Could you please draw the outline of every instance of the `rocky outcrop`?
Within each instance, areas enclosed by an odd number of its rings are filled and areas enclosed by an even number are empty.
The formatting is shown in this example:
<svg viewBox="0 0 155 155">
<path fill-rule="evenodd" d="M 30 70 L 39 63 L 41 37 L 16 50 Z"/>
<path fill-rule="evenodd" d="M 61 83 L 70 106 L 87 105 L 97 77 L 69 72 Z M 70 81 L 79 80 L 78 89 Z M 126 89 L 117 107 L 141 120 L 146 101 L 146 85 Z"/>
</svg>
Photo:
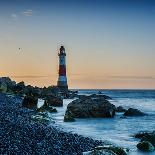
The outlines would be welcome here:
<svg viewBox="0 0 155 155">
<path fill-rule="evenodd" d="M 124 114 L 124 116 L 145 116 L 146 114 L 137 109 L 129 108 Z"/>
<path fill-rule="evenodd" d="M 22 104 L 22 106 L 30 109 L 35 109 L 36 111 L 37 108 L 38 98 L 32 95 L 28 95 L 24 97 Z"/>
<path fill-rule="evenodd" d="M 103 98 L 92 98 L 88 97 L 90 98 L 78 99 L 77 99 L 68 104 L 64 119 L 65 118 L 71 117 L 76 118 L 110 118 L 114 117 L 115 113 L 115 106 L 108 101 Z"/>
<path fill-rule="evenodd" d="M 14 95 L 18 95 L 23 96 L 29 94 L 33 94 L 33 96 L 35 96 L 39 98 L 45 99 L 51 97 L 49 98 L 53 98 L 54 97 L 59 99 L 59 101 L 55 101 L 55 106 L 62 106 L 62 100 L 60 100 L 61 99 L 65 99 L 69 98 L 71 99 L 77 97 L 77 91 L 72 91 L 66 90 L 68 91 L 63 91 L 59 88 L 56 86 L 51 86 L 42 88 L 36 87 L 32 87 L 34 86 L 28 85 L 26 86 L 24 82 L 23 81 L 18 83 L 17 84 L 14 80 L 13 82 L 9 77 L 4 77 L 0 78 L 0 92 L 7 93 Z M 51 99 L 47 99 L 51 103 L 52 105 Z"/>
</svg>

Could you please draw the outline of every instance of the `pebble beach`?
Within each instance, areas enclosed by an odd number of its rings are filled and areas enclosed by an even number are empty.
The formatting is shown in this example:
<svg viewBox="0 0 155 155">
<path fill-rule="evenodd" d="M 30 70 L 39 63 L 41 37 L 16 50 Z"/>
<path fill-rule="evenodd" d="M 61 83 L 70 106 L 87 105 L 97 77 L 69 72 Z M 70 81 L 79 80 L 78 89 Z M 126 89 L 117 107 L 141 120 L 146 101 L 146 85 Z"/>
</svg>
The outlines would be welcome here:
<svg viewBox="0 0 155 155">
<path fill-rule="evenodd" d="M 80 135 L 62 131 L 61 129 L 55 126 L 53 121 L 53 126 L 50 122 L 50 125 L 46 123 L 39 123 L 32 120 L 32 117 L 36 112 L 32 110 L 22 107 L 22 99 L 17 96 L 9 96 L 0 93 L 0 154 L 4 155 L 5 154 L 15 155 L 18 154 L 22 155 L 31 154 L 37 154 L 64 155 L 68 155 L 70 154 L 75 155 L 79 155 L 83 152 L 91 150 L 95 147 L 99 145 L 103 145 L 104 143 L 102 141 L 94 140 L 91 138 L 80 136 Z"/>
</svg>

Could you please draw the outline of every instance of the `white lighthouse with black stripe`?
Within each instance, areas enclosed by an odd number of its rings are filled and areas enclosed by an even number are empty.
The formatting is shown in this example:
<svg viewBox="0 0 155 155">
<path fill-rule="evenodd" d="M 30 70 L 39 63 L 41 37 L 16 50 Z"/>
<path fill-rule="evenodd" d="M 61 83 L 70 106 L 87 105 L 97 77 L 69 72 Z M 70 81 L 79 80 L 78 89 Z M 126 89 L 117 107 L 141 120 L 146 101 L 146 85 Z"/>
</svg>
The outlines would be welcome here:
<svg viewBox="0 0 155 155">
<path fill-rule="evenodd" d="M 66 73 L 66 61 L 65 57 L 66 57 L 65 49 L 62 45 L 58 54 L 59 58 L 59 76 L 57 84 L 58 87 L 65 90 L 68 90 L 68 87 Z"/>
</svg>

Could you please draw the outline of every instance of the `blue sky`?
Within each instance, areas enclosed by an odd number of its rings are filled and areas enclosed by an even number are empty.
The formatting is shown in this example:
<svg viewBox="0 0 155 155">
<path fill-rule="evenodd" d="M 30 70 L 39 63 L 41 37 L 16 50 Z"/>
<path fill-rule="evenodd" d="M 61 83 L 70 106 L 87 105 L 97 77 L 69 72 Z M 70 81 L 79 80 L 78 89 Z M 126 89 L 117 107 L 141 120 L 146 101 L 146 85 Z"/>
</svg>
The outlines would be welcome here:
<svg viewBox="0 0 155 155">
<path fill-rule="evenodd" d="M 67 56 L 67 67 L 69 84 L 71 88 L 149 88 L 155 88 L 155 43 L 155 1 L 147 0 L 83 0 L 65 0 L 54 1 L 44 0 L 0 0 L 0 55 L 0 72 L 1 76 L 9 76 L 16 77 L 16 80 L 23 80 L 27 83 L 41 86 L 53 84 L 56 84 L 57 78 L 58 62 L 57 53 L 59 46 L 63 44 L 66 48 Z M 31 77 L 43 77 L 37 79 L 37 80 Z M 20 53 L 18 50 L 19 46 L 21 49 Z"/>
</svg>

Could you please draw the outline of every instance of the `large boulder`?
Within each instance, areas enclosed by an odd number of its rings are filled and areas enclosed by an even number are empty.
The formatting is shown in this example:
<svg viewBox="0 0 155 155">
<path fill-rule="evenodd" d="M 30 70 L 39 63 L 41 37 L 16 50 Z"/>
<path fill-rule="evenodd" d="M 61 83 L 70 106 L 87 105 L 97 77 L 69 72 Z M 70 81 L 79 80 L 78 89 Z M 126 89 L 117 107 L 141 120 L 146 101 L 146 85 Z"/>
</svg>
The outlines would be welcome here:
<svg viewBox="0 0 155 155">
<path fill-rule="evenodd" d="M 124 114 L 124 116 L 142 116 L 146 115 L 146 114 L 137 109 L 129 108 Z"/>
<path fill-rule="evenodd" d="M 150 152 L 155 150 L 154 146 L 148 141 L 145 141 L 141 142 L 137 144 L 137 148 L 142 151 L 145 151 Z"/>
<path fill-rule="evenodd" d="M 46 96 L 45 103 L 46 104 L 50 106 L 58 107 L 62 107 L 63 105 L 63 100 L 59 98 L 51 96 L 48 96 L 47 98 Z"/>
<path fill-rule="evenodd" d="M 108 101 L 103 98 L 86 98 L 84 99 L 77 99 L 68 104 L 66 113 L 64 118 L 66 118 L 70 116 L 74 118 L 110 118 L 114 117 L 115 113 L 115 105 L 112 104 Z"/>
<path fill-rule="evenodd" d="M 24 107 L 31 109 L 35 109 L 36 110 L 37 109 L 38 99 L 38 98 L 32 95 L 26 95 L 23 100 L 22 105 Z"/>
</svg>

